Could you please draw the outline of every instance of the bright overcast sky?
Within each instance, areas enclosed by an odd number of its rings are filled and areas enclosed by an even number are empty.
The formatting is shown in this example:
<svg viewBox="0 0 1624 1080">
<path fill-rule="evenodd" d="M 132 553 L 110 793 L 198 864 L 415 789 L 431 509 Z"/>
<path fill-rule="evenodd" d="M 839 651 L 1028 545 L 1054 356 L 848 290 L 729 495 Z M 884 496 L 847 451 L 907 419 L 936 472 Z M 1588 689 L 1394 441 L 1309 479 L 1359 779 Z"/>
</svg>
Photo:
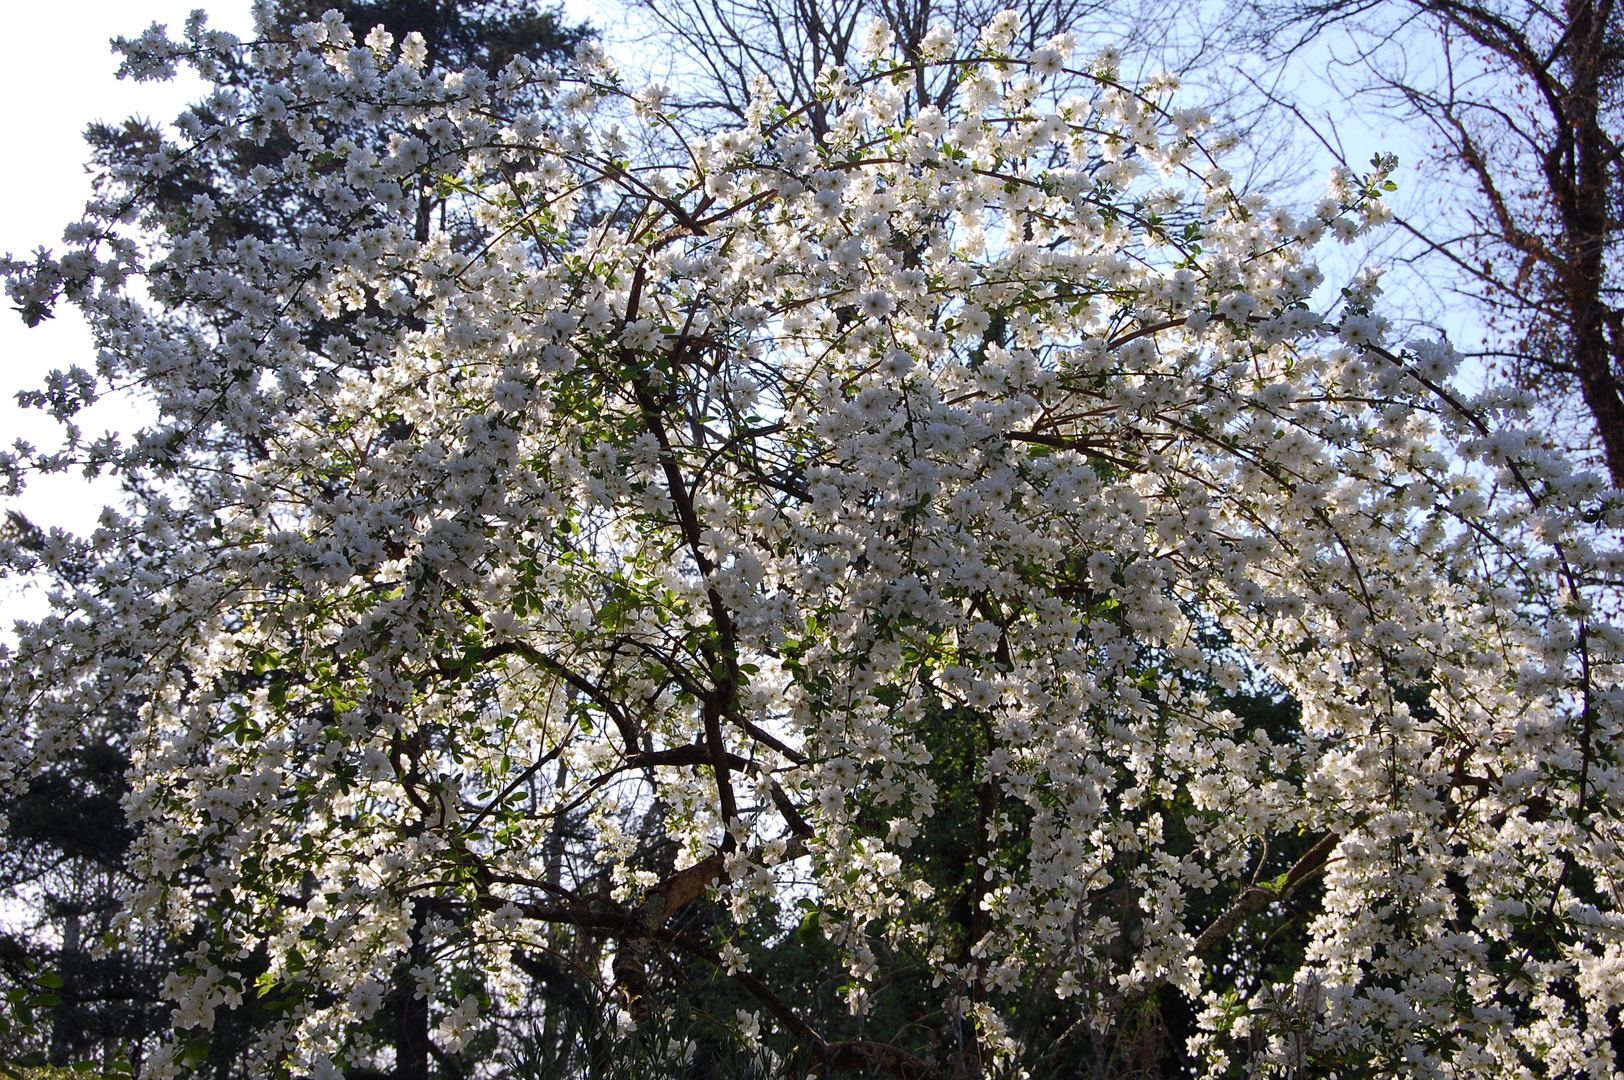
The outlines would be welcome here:
<svg viewBox="0 0 1624 1080">
<path fill-rule="evenodd" d="M 163 84 L 136 84 L 116 79 L 117 59 L 110 51 L 109 38 L 136 35 L 156 20 L 178 33 L 194 3 L 176 0 L 55 0 L 48 3 L 9 5 L 6 32 L 0 39 L 0 98 L 13 104 L 0 112 L 0 144 L 8 147 L 8 165 L 0 174 L 0 250 L 21 256 L 41 246 L 59 248 L 63 226 L 78 218 L 90 193 L 82 134 L 88 123 L 136 114 L 168 122 L 199 92 L 195 79 Z M 7 444 L 21 436 L 41 445 L 55 445 L 54 424 L 39 414 L 23 412 L 15 406 L 16 391 L 38 386 L 45 371 L 78 363 L 90 368 L 95 363 L 88 333 L 72 308 L 63 304 L 56 318 L 33 329 L 26 328 L 7 303 L 0 317 L 0 440 Z M 116 497 L 116 488 L 107 484 L 89 486 L 78 476 L 37 481 L 21 502 L 21 509 L 37 522 L 81 529 L 93 522 L 102 504 Z M 225 0 L 210 8 L 212 24 L 243 34 L 251 25 L 248 0 Z M 103 408 L 88 429 L 120 424 L 116 411 Z"/>
</svg>

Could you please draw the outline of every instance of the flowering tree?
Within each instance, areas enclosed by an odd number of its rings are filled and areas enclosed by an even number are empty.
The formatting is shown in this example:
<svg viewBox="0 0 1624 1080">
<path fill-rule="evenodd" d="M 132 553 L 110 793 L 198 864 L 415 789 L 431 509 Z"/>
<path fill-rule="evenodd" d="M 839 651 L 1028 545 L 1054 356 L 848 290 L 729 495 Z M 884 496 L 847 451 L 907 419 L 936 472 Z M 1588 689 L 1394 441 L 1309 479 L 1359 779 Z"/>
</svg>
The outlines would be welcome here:
<svg viewBox="0 0 1624 1080">
<path fill-rule="evenodd" d="M 244 46 L 197 23 L 181 44 L 151 33 L 128 51 L 137 76 L 242 62 L 254 73 L 180 120 L 181 140 L 124 169 L 56 256 L 9 264 L 12 298 L 36 317 L 64 295 L 85 310 L 100 341 L 97 370 L 57 374 L 37 398 L 67 423 L 67 449 L 5 457 L 12 489 L 37 468 L 113 468 L 132 494 L 93 534 L 6 547 L 11 572 L 57 575 L 53 615 L 19 627 L 0 684 L 0 771 L 16 786 L 119 709 L 139 710 L 126 810 L 140 829 L 124 920 L 188 940 L 192 963 L 171 977 L 176 1039 L 144 1068 L 168 1076 L 195 1059 L 219 1010 L 261 1000 L 265 1071 L 319 1076 L 370 1068 L 421 1077 L 521 1006 L 529 978 L 602 992 L 626 1040 L 660 1022 L 674 963 L 709 967 L 740 1005 L 721 1019 L 747 1041 L 775 1032 L 785 1066 L 933 1078 L 1059 1066 L 1148 1009 L 1186 1003 L 1199 1069 L 1478 1076 L 1608 1074 L 1624 991 L 1616 629 L 1603 618 L 1620 565 L 1610 496 L 1517 427 L 1525 400 L 1453 391 L 1446 345 L 1389 346 L 1358 282 L 1329 317 L 1311 312 L 1313 242 L 1379 221 L 1385 172 L 1336 176 L 1319 211 L 1302 222 L 1235 196 L 1166 86 L 1122 86 L 1109 53 L 1075 64 L 1071 39 L 1011 57 L 1015 15 L 1002 13 L 973 44 L 935 33 L 923 58 L 899 59 L 876 23 L 863 70 L 826 70 L 818 91 L 835 117 L 820 141 L 795 113 L 758 94 L 743 126 L 685 146 L 662 136 L 671 107 L 656 90 L 627 94 L 590 44 L 567 73 L 517 60 L 500 74 L 424 75 L 421 40 L 354 39 L 338 16 Z M 191 161 L 244 137 L 288 146 L 238 187 L 157 214 L 148 193 Z M 71 417 L 107 386 L 138 387 L 158 419 L 131 439 L 84 437 Z M 837 965 L 844 1021 L 809 1006 L 817 982 L 765 961 L 797 948 Z M 916 63 L 954 73 L 952 108 L 898 113 Z M 1053 102 L 1045 79 L 1089 77 L 1092 97 Z M 899 973 L 911 966 L 924 1007 L 898 1015 Z M 1248 691 L 1292 707 L 1238 710 Z"/>
</svg>

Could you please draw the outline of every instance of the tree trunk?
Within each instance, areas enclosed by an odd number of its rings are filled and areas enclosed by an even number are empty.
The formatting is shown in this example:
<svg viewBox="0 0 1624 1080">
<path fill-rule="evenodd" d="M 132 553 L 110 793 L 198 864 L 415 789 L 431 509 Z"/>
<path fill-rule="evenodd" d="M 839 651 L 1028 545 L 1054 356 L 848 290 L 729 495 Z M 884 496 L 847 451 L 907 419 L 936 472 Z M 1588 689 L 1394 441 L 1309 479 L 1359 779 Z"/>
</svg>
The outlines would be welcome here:
<svg viewBox="0 0 1624 1080">
<path fill-rule="evenodd" d="M 411 969 L 426 964 L 426 951 L 423 941 L 423 913 L 419 910 L 414 912 L 411 935 L 412 945 L 407 958 L 396 968 L 393 998 L 391 1038 L 395 1052 L 395 1067 L 392 1080 L 429 1080 L 429 1003 L 427 995 L 419 995 L 416 979 Z"/>
<path fill-rule="evenodd" d="M 1585 401 L 1594 418 L 1614 487 L 1624 487 L 1624 402 L 1606 334 L 1608 310 L 1603 298 L 1605 271 L 1604 256 L 1610 223 L 1608 214 L 1609 170 L 1607 139 L 1599 117 L 1602 70 L 1605 60 L 1607 20 L 1598 16 L 1590 0 L 1568 0 L 1567 9 L 1572 41 L 1565 65 L 1569 68 L 1569 86 L 1564 103 L 1568 128 L 1547 160 L 1547 173 L 1555 166 L 1567 174 L 1565 184 L 1552 183 L 1564 224 L 1568 270 L 1564 286 L 1571 322 L 1573 361 L 1578 372 Z"/>
</svg>

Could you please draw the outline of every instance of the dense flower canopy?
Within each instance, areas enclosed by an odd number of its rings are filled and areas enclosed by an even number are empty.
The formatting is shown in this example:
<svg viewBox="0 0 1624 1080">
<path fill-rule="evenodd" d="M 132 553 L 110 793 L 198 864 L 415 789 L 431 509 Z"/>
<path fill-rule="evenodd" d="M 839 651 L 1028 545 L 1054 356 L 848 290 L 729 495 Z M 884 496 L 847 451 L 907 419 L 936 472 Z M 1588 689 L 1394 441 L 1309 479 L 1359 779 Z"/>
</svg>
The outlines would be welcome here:
<svg viewBox="0 0 1624 1080">
<path fill-rule="evenodd" d="M 740 1029 L 782 1031 L 811 1059 L 942 1077 L 1022 1059 L 1024 1011 L 1041 997 L 1074 1041 L 1166 991 L 1200 1012 L 1191 1055 L 1213 1076 L 1257 1061 L 1420 1076 L 1608 1075 L 1624 991 L 1617 631 L 1606 617 L 1620 567 L 1611 494 L 1526 434 L 1518 397 L 1453 391 L 1447 343 L 1386 344 L 1372 276 L 1317 314 L 1313 244 L 1378 223 L 1388 161 L 1364 178 L 1337 173 L 1321 206 L 1302 219 L 1237 194 L 1169 82 L 1134 87 L 1064 36 L 1028 56 L 1006 54 L 1016 15 L 1004 12 L 972 43 L 933 33 L 925 57 L 902 58 L 876 23 L 865 69 L 824 73 L 834 122 L 817 134 L 761 89 L 747 125 L 690 139 L 663 87 L 628 93 L 592 44 L 563 72 L 517 60 L 499 75 L 427 73 L 420 40 L 355 39 L 337 16 L 248 46 L 196 24 L 180 44 L 155 33 L 128 46 L 132 73 L 160 77 L 184 59 L 221 84 L 166 143 L 112 177 L 61 255 L 10 265 L 11 296 L 32 319 L 66 296 L 96 328 L 97 370 L 60 373 L 37 398 L 70 425 L 67 449 L 5 456 L 13 489 L 36 467 L 116 469 L 132 494 L 91 536 L 6 546 L 8 568 L 56 580 L 51 616 L 19 628 L 0 682 L 0 777 L 16 785 L 95 727 L 134 713 L 131 816 L 141 829 L 127 920 L 195 940 L 194 965 L 172 976 L 177 1041 L 145 1065 L 153 1077 L 179 1070 L 219 1012 L 258 995 L 280 1009 L 263 1033 L 265 1069 L 318 1076 L 383 1060 L 373 1018 L 405 971 L 449 1054 L 517 994 L 525 949 L 575 956 L 618 1002 L 625 1030 L 647 1022 L 661 955 L 702 959 L 750 998 Z M 930 1050 L 900 1031 L 830 1039 L 751 960 L 801 919 L 837 949 L 849 1012 L 868 1015 L 894 955 L 922 957 L 956 1050 Z M 84 438 L 70 418 L 106 387 L 136 387 L 158 418 L 133 438 Z M 1304 943 L 1284 975 L 1237 980 L 1238 936 L 1286 912 Z M 940 896 L 920 847 L 954 813 L 972 840 L 963 896 Z M 175 199 L 228 144 L 264 150 L 231 184 Z M 952 112 L 914 108 L 909 88 L 925 69 L 959 84 Z M 1259 686 L 1294 705 L 1290 720 L 1265 725 L 1234 706 Z M 1055 101 L 1060 77 L 1090 92 Z"/>
</svg>

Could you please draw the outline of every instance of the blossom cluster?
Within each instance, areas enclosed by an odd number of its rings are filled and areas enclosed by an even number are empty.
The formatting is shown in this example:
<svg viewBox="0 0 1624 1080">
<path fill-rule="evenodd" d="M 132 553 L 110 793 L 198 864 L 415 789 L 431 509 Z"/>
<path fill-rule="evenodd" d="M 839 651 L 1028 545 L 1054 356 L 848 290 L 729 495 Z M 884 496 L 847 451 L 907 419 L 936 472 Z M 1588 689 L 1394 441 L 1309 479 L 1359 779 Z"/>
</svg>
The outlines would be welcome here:
<svg viewBox="0 0 1624 1080">
<path fill-rule="evenodd" d="M 70 299 L 95 327 L 98 367 L 57 376 L 37 399 L 67 420 L 105 386 L 138 386 L 158 420 L 138 433 L 3 458 L 13 490 L 36 468 L 113 468 L 133 493 L 91 536 L 0 548 L 8 573 L 53 576 L 52 614 L 20 628 L 0 667 L 0 780 L 17 785 L 88 728 L 136 715 L 128 813 L 141 829 L 126 917 L 199 941 L 194 966 L 171 976 L 177 1042 L 147 1072 L 182 1070 L 188 1038 L 251 994 L 279 1003 L 262 1062 L 315 1077 L 378 1060 L 368 1022 L 405 970 L 431 1005 L 438 1045 L 453 1053 L 481 1028 L 481 1004 L 522 994 L 514 953 L 578 933 L 609 942 L 602 973 L 635 1025 L 650 949 L 683 949 L 743 978 L 752 916 L 803 899 L 841 955 L 850 1010 L 868 1009 L 886 952 L 928 956 L 944 1008 L 990 1056 L 1023 1051 L 1009 1013 L 1038 985 L 1094 1029 L 1166 988 L 1202 1011 L 1193 1053 L 1210 1073 L 1318 1056 L 1411 1076 L 1603 1075 L 1612 1069 L 1624 953 L 1618 629 L 1606 619 L 1621 567 L 1615 495 L 1541 446 L 1516 395 L 1456 391 L 1447 342 L 1391 343 L 1366 277 L 1326 313 L 1311 247 L 1379 224 L 1387 170 L 1333 176 L 1323 203 L 1299 217 L 1238 192 L 1166 81 L 1137 88 L 1066 36 L 1016 56 L 1007 11 L 973 43 L 933 30 L 926 59 L 904 59 L 877 23 L 862 68 L 824 72 L 827 131 L 761 93 L 742 127 L 684 140 L 664 87 L 629 93 L 594 45 L 564 71 L 517 60 L 497 76 L 427 71 L 421 39 L 354 38 L 337 16 L 246 45 L 210 31 L 129 43 L 132 73 L 240 71 L 141 161 L 114 175 L 60 255 L 9 263 L 9 291 L 26 314 Z M 967 925 L 924 917 L 946 907 L 912 854 L 943 811 L 950 781 L 976 789 Z M 1212 962 L 1242 927 L 1279 919 L 1295 897 L 1306 943 L 1295 974 L 1240 988 Z M 159 205 L 164 180 L 238 143 L 274 151 L 219 192 Z M 1298 715 L 1271 729 L 1234 705 L 1258 685 L 1290 698 Z M 919 65 L 957 81 L 952 108 L 917 107 L 908 89 Z M 804 1022 L 754 978 L 748 1032 Z M 721 937 L 695 942 L 672 920 L 694 902 L 716 906 Z M 1048 88 L 1062 75 L 1094 90 L 1058 101 Z M 972 764 L 945 761 L 944 730 Z"/>
</svg>

